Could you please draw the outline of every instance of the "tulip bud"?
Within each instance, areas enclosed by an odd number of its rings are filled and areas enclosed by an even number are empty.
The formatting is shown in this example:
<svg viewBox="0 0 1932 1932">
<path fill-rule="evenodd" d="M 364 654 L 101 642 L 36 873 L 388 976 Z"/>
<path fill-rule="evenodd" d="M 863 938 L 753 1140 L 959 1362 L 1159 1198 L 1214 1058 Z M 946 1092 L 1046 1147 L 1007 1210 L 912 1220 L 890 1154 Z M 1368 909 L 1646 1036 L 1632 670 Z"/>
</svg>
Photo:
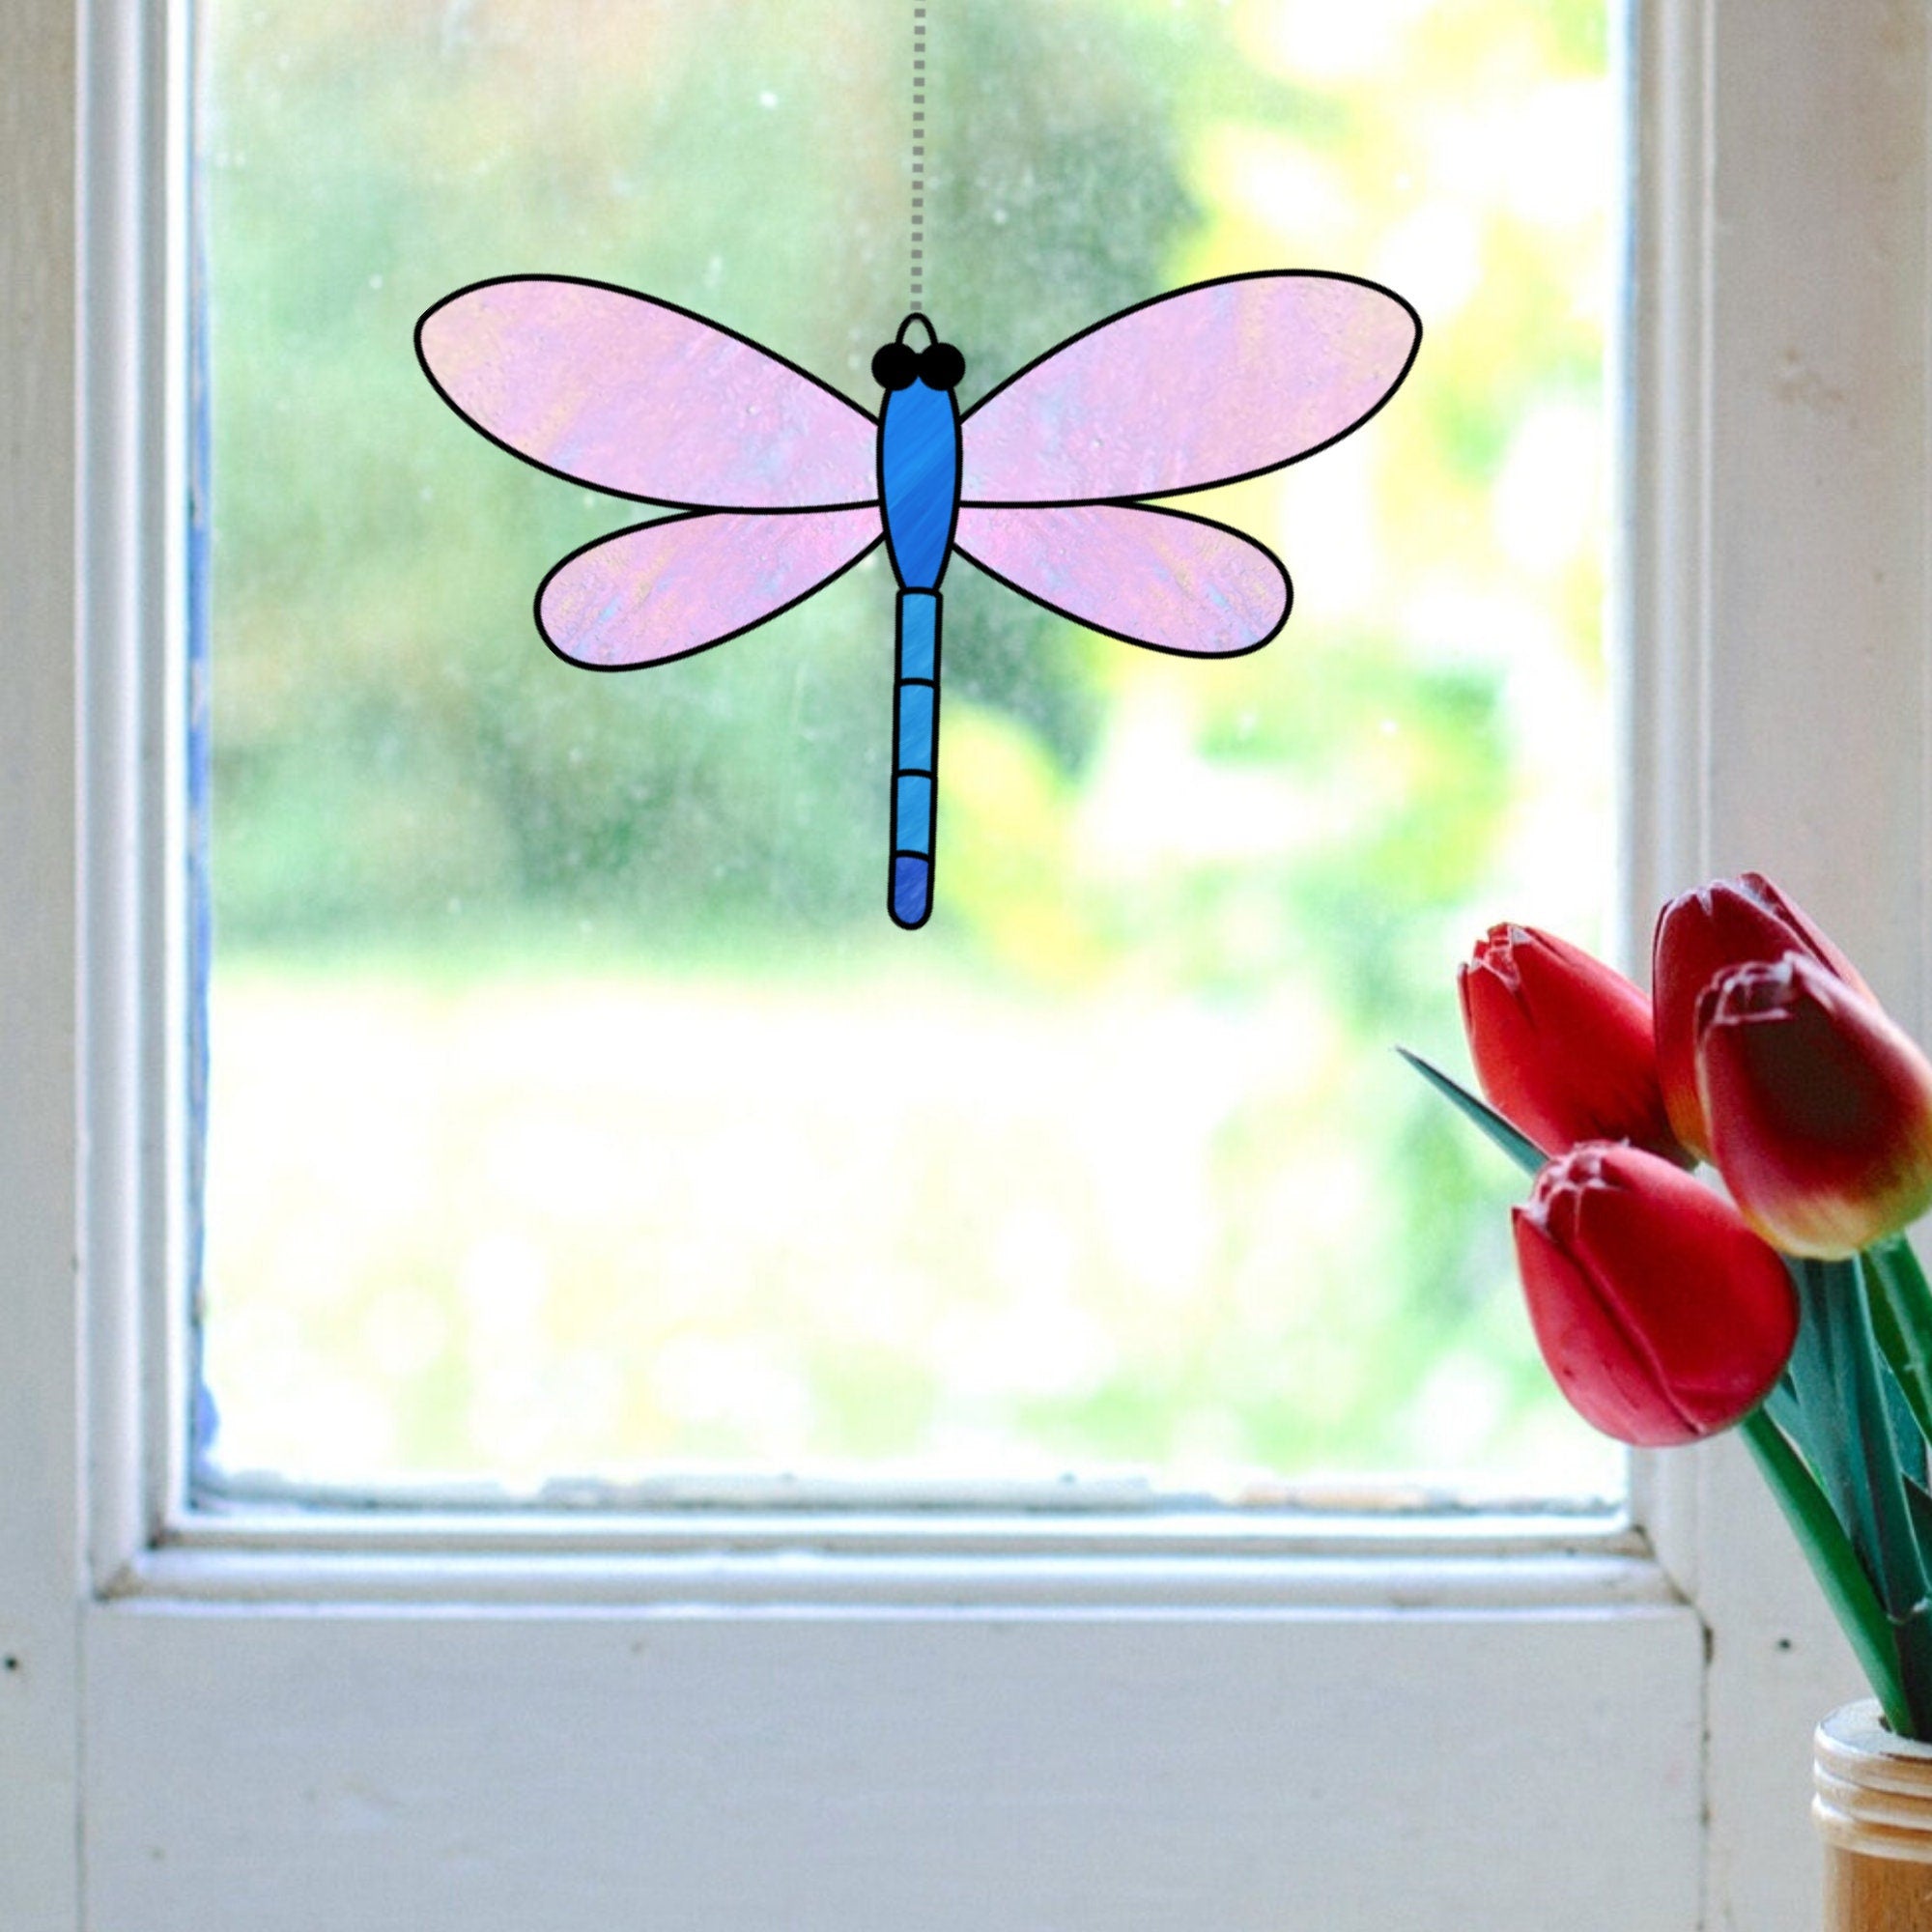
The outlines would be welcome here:
<svg viewBox="0 0 1932 1932">
<path fill-rule="evenodd" d="M 1689 1162 L 1670 1131 L 1660 1090 L 1648 999 L 1634 984 L 1580 949 L 1532 927 L 1498 923 L 1476 946 L 1472 959 L 1459 970 L 1459 988 L 1471 1059 L 1486 1098 L 1542 1151 L 1554 1155 L 1585 1140 L 1626 1140 L 1668 1158 Z"/>
<path fill-rule="evenodd" d="M 1709 1124 L 1713 1157 L 1746 1219 L 1774 1244 L 1791 1254 L 1821 1259 L 1844 1258 L 1901 1229 L 1932 1204 L 1932 1064 L 1872 1000 L 1804 955 L 1791 952 L 1778 961 L 1736 967 L 1719 977 L 1697 1002 L 1695 1065 L 1701 1109 Z"/>
<path fill-rule="evenodd" d="M 1852 964 L 1812 922 L 1761 874 L 1747 871 L 1735 880 L 1720 880 L 1668 901 L 1660 914 L 1654 934 L 1652 981 L 1658 1063 L 1668 1118 L 1679 1141 L 1702 1158 L 1712 1155 L 1710 1133 L 1698 1095 L 1694 1059 L 1696 1009 L 1699 997 L 1718 975 L 1728 967 L 1758 961 L 1776 961 L 1789 952 L 1808 956 L 1863 994 L 1870 992 Z"/>
<path fill-rule="evenodd" d="M 1784 1263 L 1718 1194 L 1666 1161 L 1625 1146 L 1579 1146 L 1542 1171 L 1528 1204 L 1513 1214 L 1520 1269 L 1538 1347 L 1567 1399 L 1594 1427 L 1626 1443 L 1658 1447 L 1693 1440 L 1738 1423 L 1761 1402 L 1784 1369 L 1797 1335 L 1800 1311 Z"/>
</svg>

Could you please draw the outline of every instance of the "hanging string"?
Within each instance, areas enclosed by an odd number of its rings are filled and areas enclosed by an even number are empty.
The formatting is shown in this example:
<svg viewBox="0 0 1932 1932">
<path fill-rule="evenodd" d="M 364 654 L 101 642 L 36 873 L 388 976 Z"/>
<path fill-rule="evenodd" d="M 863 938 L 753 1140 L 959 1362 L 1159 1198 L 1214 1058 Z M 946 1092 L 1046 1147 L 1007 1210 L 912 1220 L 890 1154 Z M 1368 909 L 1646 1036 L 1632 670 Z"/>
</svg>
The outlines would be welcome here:
<svg viewBox="0 0 1932 1932">
<path fill-rule="evenodd" d="M 913 6 L 912 114 L 911 136 L 910 308 L 913 313 L 923 312 L 923 256 L 924 252 L 926 6 Z"/>
</svg>

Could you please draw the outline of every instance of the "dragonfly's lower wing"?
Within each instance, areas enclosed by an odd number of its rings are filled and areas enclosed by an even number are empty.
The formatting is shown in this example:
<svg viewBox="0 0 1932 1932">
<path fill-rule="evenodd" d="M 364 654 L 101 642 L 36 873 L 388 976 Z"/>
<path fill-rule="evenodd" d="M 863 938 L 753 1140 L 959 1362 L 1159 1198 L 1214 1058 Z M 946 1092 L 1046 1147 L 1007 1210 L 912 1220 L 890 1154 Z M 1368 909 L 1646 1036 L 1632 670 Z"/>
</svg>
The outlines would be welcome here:
<svg viewBox="0 0 1932 1932">
<path fill-rule="evenodd" d="M 671 517 L 604 537 L 566 557 L 545 578 L 535 600 L 538 628 L 551 647 L 571 663 L 596 669 L 619 669 L 678 659 L 725 640 L 790 608 L 858 561 L 882 536 L 879 510 L 871 505 L 856 509 L 789 514 L 703 513 Z"/>
<path fill-rule="evenodd" d="M 1179 511 L 1140 505 L 1088 504 L 1003 509 L 961 507 L 955 536 L 955 547 L 978 566 L 1023 594 L 1099 632 L 1152 648 L 1189 655 L 1233 655 L 1258 648 L 1278 634 L 1293 602 L 1289 577 L 1278 559 L 1263 546 L 1224 526 Z"/>
</svg>

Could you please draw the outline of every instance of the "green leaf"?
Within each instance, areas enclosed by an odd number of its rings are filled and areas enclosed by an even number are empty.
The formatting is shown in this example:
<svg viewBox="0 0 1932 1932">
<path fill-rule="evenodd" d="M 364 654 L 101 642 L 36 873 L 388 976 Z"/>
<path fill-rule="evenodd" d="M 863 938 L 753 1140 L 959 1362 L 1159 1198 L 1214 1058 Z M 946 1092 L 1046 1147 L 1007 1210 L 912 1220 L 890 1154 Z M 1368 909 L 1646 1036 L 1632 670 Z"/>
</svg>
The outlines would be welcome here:
<svg viewBox="0 0 1932 1932">
<path fill-rule="evenodd" d="M 1900 1667 L 1897 1634 L 1825 1492 L 1762 1407 L 1744 1420 L 1739 1429 L 1794 1534 L 1893 1730 L 1911 1736 L 1912 1719 Z"/>
<path fill-rule="evenodd" d="M 1919 1545 L 1922 1558 L 1932 1555 L 1932 1492 L 1909 1473 L 1901 1478 L 1908 1515 Z"/>
<path fill-rule="evenodd" d="M 1768 1394 L 1763 1405 L 1767 1412 L 1777 1426 L 1810 1461 L 1805 1445 L 1805 1411 L 1792 1376 L 1787 1370 Z"/>
<path fill-rule="evenodd" d="M 1894 1237 L 1869 1248 L 1861 1259 L 1877 1340 L 1908 1404 L 1921 1438 L 1932 1442 L 1932 1293 L 1910 1244 L 1901 1237 Z M 1922 1452 L 1918 1466 L 1925 1466 Z"/>
<path fill-rule="evenodd" d="M 1819 1451 L 1827 1445 L 1812 1443 L 1811 1436 L 1818 1429 L 1830 1430 L 1839 1405 L 1833 1377 L 1829 1337 L 1823 1316 L 1817 1305 L 1819 1286 L 1809 1272 L 1814 1264 L 1784 1256 L 1785 1265 L 1799 1303 L 1801 1319 L 1794 1348 L 1781 1386 L 1789 1385 L 1790 1406 L 1773 1411 L 1814 1469 L 1824 1474 Z M 1795 1408 L 1798 1427 L 1793 1425 L 1790 1409 Z"/>
<path fill-rule="evenodd" d="M 1914 1737 L 1932 1735 L 1932 1614 L 1924 1613 L 1932 1586 L 1926 1560 L 1932 1549 L 1923 1540 L 1908 1494 L 1914 1464 L 1923 1467 L 1924 1445 L 1911 1409 L 1879 1349 L 1863 1271 L 1854 1263 L 1816 1264 L 1822 1291 L 1817 1300 L 1835 1360 L 1846 1444 L 1846 1493 L 1839 1508 L 1892 1624 L 1902 1682 Z"/>
<path fill-rule="evenodd" d="M 1822 1296 L 1833 1327 L 1849 1440 L 1851 1484 L 1863 1548 L 1889 1611 L 1906 1616 L 1928 1591 L 1901 1486 L 1907 1468 L 1885 1387 L 1887 1372 L 1879 1352 L 1860 1270 L 1851 1263 L 1827 1264 L 1834 1277 Z"/>
<path fill-rule="evenodd" d="M 1789 1432 L 1831 1499 L 1836 1515 L 1876 1579 L 1877 1524 L 1865 1471 L 1858 1406 L 1857 1352 L 1847 1322 L 1857 1286 L 1857 1272 L 1849 1264 L 1786 1258 L 1801 1310 L 1800 1333 L 1788 1370 L 1800 1399 L 1801 1426 Z"/>
<path fill-rule="evenodd" d="M 1932 1512 L 1921 1516 L 1907 1486 L 1924 1463 L 1924 1446 L 1913 1409 L 1880 1349 L 1864 1277 L 1856 1262 L 1787 1259 L 1802 1314 L 1798 1341 L 1786 1375 L 1793 1396 L 1776 1395 L 1765 1406 L 1813 1473 L 1888 1616 L 1912 1734 L 1932 1736 L 1932 1610 L 1921 1616 L 1918 1609 L 1932 1595 Z"/>
<path fill-rule="evenodd" d="M 1932 1599 L 1922 1599 L 1903 1615 L 1891 1618 L 1909 1721 L 1902 1734 L 1921 1742 L 1932 1742 Z"/>
<path fill-rule="evenodd" d="M 1423 1058 L 1406 1047 L 1398 1046 L 1395 1050 L 1439 1093 L 1450 1101 L 1523 1171 L 1534 1176 L 1548 1163 L 1548 1156 L 1494 1109 Z"/>
</svg>

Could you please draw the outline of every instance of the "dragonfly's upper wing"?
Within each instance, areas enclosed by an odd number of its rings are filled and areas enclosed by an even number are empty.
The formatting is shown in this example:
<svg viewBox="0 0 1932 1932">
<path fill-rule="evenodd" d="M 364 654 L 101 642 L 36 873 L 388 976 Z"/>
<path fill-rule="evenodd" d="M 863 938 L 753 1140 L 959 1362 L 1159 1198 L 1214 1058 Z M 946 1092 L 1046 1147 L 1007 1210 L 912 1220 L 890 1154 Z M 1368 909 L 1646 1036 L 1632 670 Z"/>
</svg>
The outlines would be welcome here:
<svg viewBox="0 0 1932 1932">
<path fill-rule="evenodd" d="M 687 656 L 735 636 L 792 606 L 859 560 L 882 536 L 876 505 L 854 509 L 784 515 L 708 513 L 669 517 L 600 539 L 566 557 L 548 574 L 536 596 L 537 626 L 552 648 L 570 662 L 596 669 L 621 669 Z"/>
<path fill-rule="evenodd" d="M 668 303 L 602 283 L 564 277 L 513 276 L 480 283 L 437 302 L 416 325 L 416 350 L 428 378 L 447 403 L 484 435 L 541 469 L 611 494 L 675 506 L 759 510 L 856 505 L 876 499 L 876 423 L 864 411 L 816 379 L 746 339 Z"/>
<path fill-rule="evenodd" d="M 1188 287 L 1130 308 L 1068 340 L 1016 374 L 967 412 L 963 432 L 962 500 L 989 505 L 1116 501 L 1183 493 L 1262 473 L 1325 447 L 1375 412 L 1405 378 L 1420 341 L 1420 319 L 1404 299 L 1376 284 L 1342 275 L 1284 270 L 1239 275 Z"/>
<path fill-rule="evenodd" d="M 1203 518 L 1151 506 L 1102 503 L 1050 507 L 960 509 L 955 547 L 984 571 L 1030 597 L 1096 631 L 1161 650 L 1189 655 L 1235 655 L 1257 648 L 1274 637 L 1287 619 L 1292 598 L 1290 580 L 1277 558 L 1261 544 Z"/>
</svg>

